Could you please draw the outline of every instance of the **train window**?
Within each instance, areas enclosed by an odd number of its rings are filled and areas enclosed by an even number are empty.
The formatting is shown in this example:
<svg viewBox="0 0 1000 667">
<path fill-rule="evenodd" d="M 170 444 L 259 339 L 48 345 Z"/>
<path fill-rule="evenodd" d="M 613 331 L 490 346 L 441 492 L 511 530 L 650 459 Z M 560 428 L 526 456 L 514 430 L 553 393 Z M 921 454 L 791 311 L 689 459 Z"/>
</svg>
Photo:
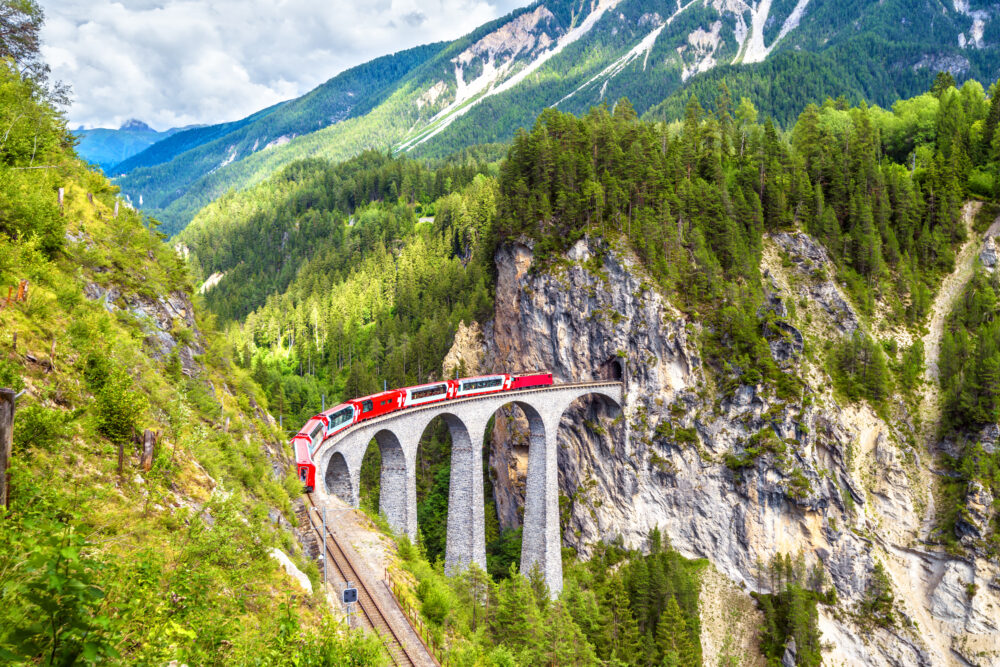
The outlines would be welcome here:
<svg viewBox="0 0 1000 667">
<path fill-rule="evenodd" d="M 373 410 L 373 400 L 365 400 L 362 405 L 362 412 L 369 412 Z"/>
<path fill-rule="evenodd" d="M 413 391 L 411 394 L 412 399 L 417 400 L 446 393 L 447 389 L 447 385 L 443 384 L 433 386 Z"/>
<path fill-rule="evenodd" d="M 307 478 L 307 471 L 305 467 L 300 467 L 299 470 L 299 474 L 301 481 L 305 482 Z"/>
<path fill-rule="evenodd" d="M 462 391 L 493 388 L 501 385 L 503 380 L 500 378 L 489 379 L 468 381 L 462 383 Z"/>
<path fill-rule="evenodd" d="M 323 424 L 321 422 L 310 434 L 310 439 L 316 440 L 314 439 L 322 432 L 323 428 Z"/>
<path fill-rule="evenodd" d="M 347 407 L 332 414 L 329 419 L 329 429 L 332 430 L 341 425 L 349 421 L 353 415 L 353 408 Z"/>
</svg>

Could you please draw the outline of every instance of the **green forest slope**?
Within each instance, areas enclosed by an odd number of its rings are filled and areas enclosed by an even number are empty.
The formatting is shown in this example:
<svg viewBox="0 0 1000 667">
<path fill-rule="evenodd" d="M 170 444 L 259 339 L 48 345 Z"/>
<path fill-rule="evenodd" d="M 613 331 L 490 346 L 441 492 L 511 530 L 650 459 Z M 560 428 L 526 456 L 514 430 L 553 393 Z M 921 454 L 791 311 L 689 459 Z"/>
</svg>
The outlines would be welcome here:
<svg viewBox="0 0 1000 667">
<path fill-rule="evenodd" d="M 182 237 L 201 276 L 223 274 L 206 299 L 228 322 L 227 335 L 238 350 L 237 363 L 252 373 L 293 428 L 315 411 L 323 393 L 329 403 L 388 385 L 399 386 L 441 376 L 441 362 L 460 320 L 490 318 L 494 248 L 513 239 L 532 238 L 539 270 L 558 269 L 564 251 L 584 235 L 630 246 L 661 293 L 703 328 L 698 343 L 715 391 L 727 396 L 741 385 L 757 385 L 780 401 L 800 401 L 802 384 L 794 369 L 774 363 L 769 346 L 785 324 L 803 325 L 792 307 L 783 317 L 767 307 L 760 265 L 764 245 L 773 234 L 803 230 L 824 245 L 834 263 L 836 278 L 862 319 L 858 332 L 841 340 L 808 341 L 808 352 L 829 374 L 841 401 L 866 402 L 887 419 L 908 419 L 917 412 L 925 356 L 919 338 L 933 297 L 967 235 L 961 211 L 968 198 L 996 201 L 1000 150 L 998 96 L 973 80 L 957 88 L 949 74 L 941 74 L 929 91 L 884 109 L 831 100 L 804 108 L 788 132 L 779 131 L 746 97 L 737 103 L 722 95 L 708 111 L 692 97 L 678 123 L 641 121 L 626 100 L 579 117 L 549 109 L 540 116 L 531 132 L 518 133 L 506 158 L 497 166 L 478 164 L 465 155 L 431 166 L 372 152 L 336 166 L 317 160 L 297 163 L 270 180 L 208 208 Z M 965 442 L 957 456 L 940 461 L 952 471 L 938 507 L 936 540 L 949 549 L 981 549 L 993 554 L 1000 545 L 1000 525 L 993 524 L 978 543 L 960 542 L 963 492 L 972 481 L 1000 492 L 1000 460 L 974 443 L 980 426 L 1000 421 L 994 370 L 1000 366 L 996 328 L 998 278 L 980 271 L 949 323 L 940 362 L 946 419 L 943 432 Z M 441 555 L 450 445 L 444 429 L 429 429 L 419 450 L 418 515 L 423 553 L 433 561 Z M 815 616 L 800 611 L 827 594 L 816 584 L 792 579 L 783 593 L 759 604 L 774 620 L 763 650 L 778 657 L 788 635 L 800 636 L 813 652 Z M 519 551 L 518 533 L 500 533 L 490 509 L 487 528 L 489 577 L 495 582 L 508 578 Z M 448 595 L 463 595 L 461 587 L 438 591 L 429 582 L 414 591 L 428 617 L 446 633 L 470 619 L 447 620 Z M 736 472 L 763 456 L 785 457 L 787 444 L 762 437 L 725 461 Z M 378 486 L 377 447 L 370 447 L 362 473 L 362 502 L 374 509 Z M 908 330 L 916 342 L 907 348 L 880 331 Z M 621 659 L 628 664 L 647 664 L 648 652 Z M 560 614 L 558 608 L 540 606 L 523 614 Z M 414 575 L 433 580 L 432 572 L 415 563 Z M 599 657 L 603 654 L 597 633 L 591 644 Z M 683 434 L 664 434 L 684 447 Z M 573 621 L 587 633 L 584 616 Z"/>
<path fill-rule="evenodd" d="M 293 653 L 298 665 L 384 664 L 378 641 L 349 633 L 325 616 L 323 599 L 306 594 L 269 556 L 273 546 L 291 553 L 317 584 L 317 568 L 303 562 L 288 527 L 295 522 L 291 504 L 300 489 L 287 467 L 283 441 L 267 411 L 267 399 L 247 374 L 232 363 L 229 343 L 214 330 L 212 317 L 193 304 L 184 262 L 131 209 L 116 205 L 116 189 L 77 158 L 63 120 L 48 101 L 47 92 L 8 61 L 0 62 L 0 123 L 9 130 L 0 149 L 0 287 L 28 282 L 27 299 L 0 308 L 0 385 L 22 392 L 15 414 L 9 509 L 0 507 L 0 662 L 7 664 L 286 664 Z M 152 460 L 141 468 L 134 436 L 148 428 L 159 435 Z"/>
</svg>

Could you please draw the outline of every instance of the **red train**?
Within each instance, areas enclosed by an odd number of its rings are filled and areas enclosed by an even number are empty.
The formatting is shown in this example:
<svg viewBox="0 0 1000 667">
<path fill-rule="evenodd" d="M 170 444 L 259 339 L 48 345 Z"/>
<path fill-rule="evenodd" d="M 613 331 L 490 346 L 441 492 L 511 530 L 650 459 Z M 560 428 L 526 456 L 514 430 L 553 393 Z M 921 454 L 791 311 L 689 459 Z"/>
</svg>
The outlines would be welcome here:
<svg viewBox="0 0 1000 667">
<path fill-rule="evenodd" d="M 353 424 L 396 411 L 442 401 L 507 391 L 512 391 L 552 385 L 553 380 L 551 372 L 537 372 L 523 375 L 500 374 L 450 380 L 387 391 L 347 401 L 311 418 L 292 439 L 298 474 L 307 494 L 315 489 L 315 466 L 311 456 L 324 440 Z"/>
</svg>

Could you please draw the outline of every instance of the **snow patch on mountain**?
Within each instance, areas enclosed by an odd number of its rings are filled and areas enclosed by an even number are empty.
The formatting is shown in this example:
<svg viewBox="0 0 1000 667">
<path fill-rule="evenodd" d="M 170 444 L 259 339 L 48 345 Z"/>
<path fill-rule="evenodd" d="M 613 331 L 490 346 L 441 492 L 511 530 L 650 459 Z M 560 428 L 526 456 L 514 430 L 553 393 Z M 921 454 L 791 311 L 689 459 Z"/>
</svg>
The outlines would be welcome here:
<svg viewBox="0 0 1000 667">
<path fill-rule="evenodd" d="M 655 41 L 666 25 L 665 23 L 660 25 L 648 34 L 634 47 L 628 52 L 575 90 L 568 94 L 551 106 L 555 107 L 600 79 L 605 79 L 604 84 L 601 89 L 600 95 L 602 99 L 606 89 L 608 80 L 623 71 L 625 67 L 644 54 L 643 69 L 645 71 L 648 60 L 648 55 L 654 45 Z"/>
<path fill-rule="evenodd" d="M 419 133 L 400 145 L 397 150 L 407 151 L 435 136 L 483 100 L 491 96 L 511 89 L 561 51 L 587 33 L 608 10 L 614 8 L 622 0 L 598 0 L 593 9 L 579 25 L 569 30 L 553 41 L 550 36 L 537 30 L 542 21 L 549 22 L 555 18 L 545 6 L 539 6 L 535 11 L 524 14 L 485 36 L 454 58 L 456 83 L 456 97 L 450 104 L 433 117 L 427 126 Z M 471 83 L 464 80 L 464 69 L 477 57 L 483 60 L 482 71 Z M 516 57 L 525 52 L 533 59 L 511 75 L 516 63 Z"/>
<path fill-rule="evenodd" d="M 627 66 L 641 55 L 643 56 L 643 70 L 645 71 L 648 64 L 648 59 L 656 40 L 664 28 L 671 24 L 676 17 L 699 0 L 692 0 L 686 5 L 680 7 L 680 0 L 678 0 L 678 7 L 676 11 L 644 37 L 638 44 L 599 73 L 565 96 L 551 106 L 555 107 L 600 80 L 605 79 L 600 91 L 600 98 L 603 99 L 609 80 L 623 71 Z M 640 18 L 640 23 L 648 22 L 651 16 L 657 16 L 647 14 Z"/>
<path fill-rule="evenodd" d="M 693 75 L 707 71 L 714 67 L 716 63 L 714 56 L 721 43 L 721 31 L 722 25 L 721 21 L 717 21 L 712 24 L 710 32 L 699 28 L 688 35 L 688 43 L 693 51 L 694 61 L 689 65 L 684 66 L 681 76 L 682 80 L 686 82 Z M 682 55 L 687 51 L 687 47 L 678 47 L 678 55 Z"/>
<path fill-rule="evenodd" d="M 752 6 L 745 2 L 741 2 L 745 11 L 749 11 L 751 15 L 751 24 L 747 35 L 737 56 L 733 59 L 733 64 L 743 63 L 748 64 L 763 62 L 786 35 L 798 26 L 808 4 L 810 0 L 799 0 L 794 8 L 784 23 L 776 39 L 767 47 L 764 42 L 764 29 L 768 21 L 772 0 L 761 0 Z M 737 32 L 741 30 L 742 14 L 737 14 L 741 17 L 737 24 Z"/>
<path fill-rule="evenodd" d="M 224 167 L 233 162 L 236 158 L 238 150 L 235 145 L 230 147 L 230 151 L 227 157 L 220 163 L 218 168 Z"/>
</svg>

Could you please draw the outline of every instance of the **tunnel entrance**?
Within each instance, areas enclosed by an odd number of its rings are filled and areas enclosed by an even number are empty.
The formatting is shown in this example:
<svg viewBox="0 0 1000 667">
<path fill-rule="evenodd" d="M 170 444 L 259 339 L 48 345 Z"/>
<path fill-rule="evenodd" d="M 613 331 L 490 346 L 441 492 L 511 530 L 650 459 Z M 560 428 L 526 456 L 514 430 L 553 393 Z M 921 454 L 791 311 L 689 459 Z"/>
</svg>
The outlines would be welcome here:
<svg viewBox="0 0 1000 667">
<path fill-rule="evenodd" d="M 601 365 L 598 370 L 598 379 L 608 381 L 623 381 L 624 377 L 624 366 L 622 358 L 615 356 L 610 358 Z"/>
</svg>

